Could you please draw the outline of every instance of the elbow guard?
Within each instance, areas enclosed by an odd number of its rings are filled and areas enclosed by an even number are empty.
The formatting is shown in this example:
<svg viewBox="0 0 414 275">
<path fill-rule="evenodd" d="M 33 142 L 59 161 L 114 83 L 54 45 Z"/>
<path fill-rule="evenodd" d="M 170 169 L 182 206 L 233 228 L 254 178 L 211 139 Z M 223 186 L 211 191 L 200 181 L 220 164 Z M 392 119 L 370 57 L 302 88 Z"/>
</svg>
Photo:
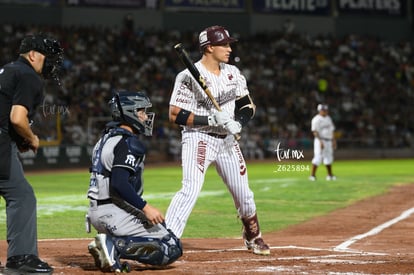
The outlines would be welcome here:
<svg viewBox="0 0 414 275">
<path fill-rule="evenodd" d="M 244 126 L 253 118 L 255 114 L 256 106 L 249 95 L 246 95 L 236 100 L 235 105 L 236 103 L 235 116 L 236 120 L 238 121 Z"/>
</svg>

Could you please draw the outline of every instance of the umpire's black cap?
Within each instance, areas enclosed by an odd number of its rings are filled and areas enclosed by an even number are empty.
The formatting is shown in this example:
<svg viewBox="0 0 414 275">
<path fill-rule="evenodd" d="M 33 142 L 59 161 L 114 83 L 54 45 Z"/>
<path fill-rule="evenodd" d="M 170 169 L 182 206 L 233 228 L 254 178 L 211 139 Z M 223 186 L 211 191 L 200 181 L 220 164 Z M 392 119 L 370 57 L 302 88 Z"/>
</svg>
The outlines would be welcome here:
<svg viewBox="0 0 414 275">
<path fill-rule="evenodd" d="M 25 36 L 21 42 L 19 49 L 19 53 L 26 53 L 32 50 L 38 51 L 39 52 L 46 56 L 58 54 L 62 52 L 59 42 L 55 39 L 44 34 L 40 33 L 38 34 L 33 34 Z"/>
</svg>

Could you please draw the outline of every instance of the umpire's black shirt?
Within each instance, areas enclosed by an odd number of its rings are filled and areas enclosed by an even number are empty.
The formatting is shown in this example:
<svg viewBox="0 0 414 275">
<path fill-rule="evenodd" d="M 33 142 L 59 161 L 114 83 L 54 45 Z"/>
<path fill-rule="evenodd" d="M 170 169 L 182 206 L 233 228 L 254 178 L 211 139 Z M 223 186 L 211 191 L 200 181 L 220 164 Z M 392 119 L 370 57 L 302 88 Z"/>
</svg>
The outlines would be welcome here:
<svg viewBox="0 0 414 275">
<path fill-rule="evenodd" d="M 14 130 L 10 125 L 10 113 L 12 105 L 23 105 L 28 111 L 28 117 L 31 121 L 35 113 L 36 109 L 40 104 L 43 96 L 43 86 L 44 84 L 41 77 L 36 72 L 29 62 L 24 57 L 20 56 L 16 61 L 6 64 L 4 67 L 0 68 L 0 128 L 2 132 L 8 132 L 12 139 L 15 139 Z"/>
</svg>

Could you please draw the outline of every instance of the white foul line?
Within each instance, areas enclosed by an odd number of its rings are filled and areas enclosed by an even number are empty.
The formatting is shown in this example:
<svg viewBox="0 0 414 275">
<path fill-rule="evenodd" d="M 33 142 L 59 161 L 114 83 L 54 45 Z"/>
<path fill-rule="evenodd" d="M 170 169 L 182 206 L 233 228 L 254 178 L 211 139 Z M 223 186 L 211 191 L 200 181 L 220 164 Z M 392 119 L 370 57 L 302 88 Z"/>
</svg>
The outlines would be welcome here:
<svg viewBox="0 0 414 275">
<path fill-rule="evenodd" d="M 363 234 L 358 235 L 353 237 L 342 243 L 334 248 L 334 251 L 339 251 L 348 250 L 348 247 L 357 241 L 369 236 L 375 235 L 387 228 L 398 222 L 407 218 L 413 213 L 414 213 L 414 207 L 403 212 L 400 216 L 386 222 L 378 226 Z"/>
</svg>

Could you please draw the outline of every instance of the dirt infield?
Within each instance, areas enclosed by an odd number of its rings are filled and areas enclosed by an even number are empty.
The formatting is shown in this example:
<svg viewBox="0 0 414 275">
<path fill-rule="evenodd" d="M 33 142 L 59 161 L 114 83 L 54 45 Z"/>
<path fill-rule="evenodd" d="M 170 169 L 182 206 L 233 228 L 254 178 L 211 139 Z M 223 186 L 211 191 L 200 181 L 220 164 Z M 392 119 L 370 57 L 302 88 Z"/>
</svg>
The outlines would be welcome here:
<svg viewBox="0 0 414 275">
<path fill-rule="evenodd" d="M 281 231 L 265 234 L 264 237 L 271 247 L 271 256 L 255 256 L 243 248 L 241 239 L 183 239 L 184 251 L 183 257 L 166 269 L 155 269 L 143 265 L 132 263 L 132 274 L 292 274 L 414 274 L 414 197 L 414 184 L 394 188 L 387 194 L 359 202 L 351 206 Z M 93 265 L 93 259 L 87 252 L 88 239 L 82 240 L 39 240 L 40 256 L 56 268 L 54 274 L 103 274 Z M 5 262 L 5 242 L 1 241 L 1 262 Z"/>
</svg>

